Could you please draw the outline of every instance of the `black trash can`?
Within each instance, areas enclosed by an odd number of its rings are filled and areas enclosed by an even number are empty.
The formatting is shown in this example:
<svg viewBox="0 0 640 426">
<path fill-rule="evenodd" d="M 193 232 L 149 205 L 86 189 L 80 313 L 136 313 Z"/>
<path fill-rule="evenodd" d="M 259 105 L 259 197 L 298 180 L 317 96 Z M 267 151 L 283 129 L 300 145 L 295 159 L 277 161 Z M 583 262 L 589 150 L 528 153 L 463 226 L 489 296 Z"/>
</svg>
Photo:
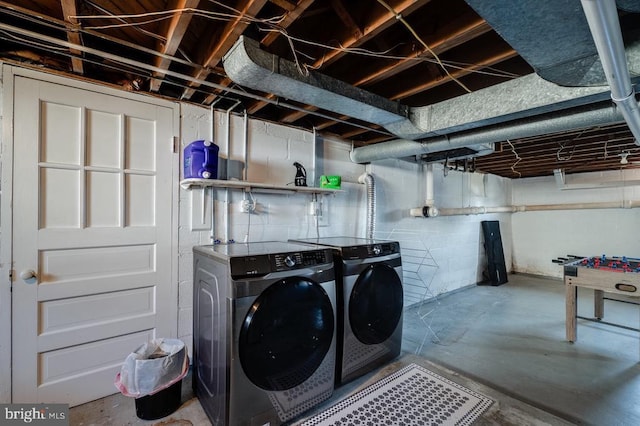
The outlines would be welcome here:
<svg viewBox="0 0 640 426">
<path fill-rule="evenodd" d="M 138 348 L 127 357 L 120 371 L 116 376 L 115 385 L 125 396 L 134 397 L 137 417 L 144 420 L 154 420 L 170 415 L 180 407 L 182 394 L 182 380 L 188 372 L 189 360 L 184 342 L 177 339 L 168 339 L 161 338 L 151 340 Z"/>
<path fill-rule="evenodd" d="M 164 389 L 154 394 L 141 397 L 135 399 L 136 414 L 138 418 L 145 420 L 155 420 L 169 415 L 176 411 L 181 406 L 181 398 L 182 378 L 175 383 Z"/>
</svg>

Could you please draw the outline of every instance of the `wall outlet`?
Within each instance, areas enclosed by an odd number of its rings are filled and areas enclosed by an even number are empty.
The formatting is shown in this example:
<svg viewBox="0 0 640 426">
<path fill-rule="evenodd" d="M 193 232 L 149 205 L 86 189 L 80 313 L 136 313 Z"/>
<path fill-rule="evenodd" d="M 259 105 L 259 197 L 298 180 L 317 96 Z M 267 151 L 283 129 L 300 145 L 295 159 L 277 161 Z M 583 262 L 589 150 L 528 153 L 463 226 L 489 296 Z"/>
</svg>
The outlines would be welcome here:
<svg viewBox="0 0 640 426">
<path fill-rule="evenodd" d="M 256 204 L 253 200 L 249 199 L 243 199 L 240 204 L 240 211 L 244 213 L 251 213 L 255 211 L 256 205 Z"/>
<path fill-rule="evenodd" d="M 321 217 L 322 215 L 322 202 L 318 201 L 311 201 L 309 205 L 309 215 Z"/>
</svg>

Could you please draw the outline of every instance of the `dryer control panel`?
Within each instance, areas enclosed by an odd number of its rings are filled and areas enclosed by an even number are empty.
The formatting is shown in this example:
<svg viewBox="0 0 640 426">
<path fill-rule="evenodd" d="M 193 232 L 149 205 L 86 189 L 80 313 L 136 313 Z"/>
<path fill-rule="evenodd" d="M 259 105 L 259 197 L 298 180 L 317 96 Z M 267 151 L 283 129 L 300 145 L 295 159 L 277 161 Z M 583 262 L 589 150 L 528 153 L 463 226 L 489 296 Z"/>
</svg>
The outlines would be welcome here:
<svg viewBox="0 0 640 426">
<path fill-rule="evenodd" d="M 289 270 L 302 269 L 307 267 L 331 263 L 333 261 L 329 250 L 328 249 L 297 252 L 255 255 L 251 256 L 232 257 L 230 260 L 231 277 L 237 278 L 254 276 L 255 277 L 263 276 L 273 272 L 287 271 Z"/>
<path fill-rule="evenodd" d="M 331 262 L 330 257 L 327 250 L 316 250 L 312 251 L 308 251 L 300 252 L 275 254 L 271 256 L 272 260 L 273 271 L 279 271 L 302 268 L 312 266 L 325 264 Z"/>
<path fill-rule="evenodd" d="M 342 256 L 345 260 L 354 259 L 361 259 L 385 256 L 387 256 L 400 253 L 399 242 L 386 242 L 384 243 L 379 243 L 346 247 L 342 247 Z"/>
</svg>

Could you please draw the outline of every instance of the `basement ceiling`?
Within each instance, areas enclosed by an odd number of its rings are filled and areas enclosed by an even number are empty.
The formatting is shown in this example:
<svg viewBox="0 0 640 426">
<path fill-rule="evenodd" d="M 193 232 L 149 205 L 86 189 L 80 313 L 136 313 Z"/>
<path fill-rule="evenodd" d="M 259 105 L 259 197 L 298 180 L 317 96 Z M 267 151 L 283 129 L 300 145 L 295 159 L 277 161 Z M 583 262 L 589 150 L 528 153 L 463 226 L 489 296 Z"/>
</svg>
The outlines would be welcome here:
<svg viewBox="0 0 640 426">
<path fill-rule="evenodd" d="M 463 0 L 362 0 L 343 2 L 335 0 L 131 0 L 14 0 L 10 3 L 0 1 L 0 57 L 7 61 L 117 86 L 125 90 L 140 92 L 224 110 L 245 111 L 252 117 L 334 135 L 353 142 L 358 147 L 398 139 L 385 128 L 352 117 L 236 85 L 224 72 L 223 57 L 241 36 L 260 42 L 260 49 L 294 63 L 301 74 L 317 72 L 408 107 L 420 107 L 436 104 L 531 74 L 535 69 L 521 55 Z M 626 125 L 621 122 L 532 137 L 498 141 L 494 153 L 469 160 L 453 160 L 448 165 L 513 178 L 553 175 L 555 169 L 563 169 L 565 173 L 588 172 L 640 167 L 640 151 Z M 621 12 L 622 29 L 640 27 L 637 13 Z"/>
</svg>

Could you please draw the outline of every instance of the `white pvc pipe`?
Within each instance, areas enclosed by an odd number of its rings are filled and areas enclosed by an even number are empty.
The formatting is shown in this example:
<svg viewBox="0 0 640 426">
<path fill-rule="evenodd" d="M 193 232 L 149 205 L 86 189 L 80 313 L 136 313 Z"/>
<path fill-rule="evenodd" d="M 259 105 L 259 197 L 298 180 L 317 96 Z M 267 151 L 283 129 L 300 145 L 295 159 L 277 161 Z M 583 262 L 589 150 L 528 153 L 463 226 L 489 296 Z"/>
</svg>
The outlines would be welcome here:
<svg viewBox="0 0 640 426">
<path fill-rule="evenodd" d="M 434 193 L 433 170 L 433 163 L 428 163 L 426 171 L 426 195 L 425 206 L 433 206 L 435 201 L 434 200 Z"/>
<path fill-rule="evenodd" d="M 226 111 L 226 152 L 227 156 L 226 165 L 226 172 L 228 176 L 229 170 L 229 161 L 231 146 L 231 140 L 230 136 L 231 130 L 231 111 L 239 105 L 242 101 L 238 101 Z M 230 213 L 229 188 L 225 188 L 225 229 L 224 242 L 227 243 L 231 242 L 230 235 L 230 222 L 229 217 Z"/>
<path fill-rule="evenodd" d="M 216 240 L 215 235 L 215 194 L 216 190 L 212 185 L 210 188 L 211 216 L 211 220 L 210 239 L 213 244 Z M 211 141 L 215 144 L 215 111 L 212 103 L 210 107 L 211 131 L 210 136 L 211 134 Z"/>
<path fill-rule="evenodd" d="M 495 213 L 511 213 L 531 211 L 575 210 L 590 209 L 627 209 L 640 207 L 640 201 L 636 201 L 628 200 L 629 201 L 607 202 L 581 203 L 549 204 L 539 205 L 522 205 L 489 207 L 475 207 L 453 208 L 443 208 L 437 209 L 437 214 L 428 217 L 443 216 L 468 215 L 473 215 Z M 425 217 L 423 213 L 425 209 L 422 207 L 410 209 L 410 215 L 416 217 Z"/>
<path fill-rule="evenodd" d="M 246 181 L 248 180 L 248 113 L 245 107 L 243 118 L 243 125 L 244 129 L 243 138 L 243 180 Z"/>
<path fill-rule="evenodd" d="M 612 99 L 618 107 L 634 137 L 636 145 L 640 145 L 640 110 L 635 99 L 635 93 L 631 82 L 621 30 L 615 0 L 581 0 L 582 6 L 604 70 L 606 78 L 610 86 Z"/>
</svg>

